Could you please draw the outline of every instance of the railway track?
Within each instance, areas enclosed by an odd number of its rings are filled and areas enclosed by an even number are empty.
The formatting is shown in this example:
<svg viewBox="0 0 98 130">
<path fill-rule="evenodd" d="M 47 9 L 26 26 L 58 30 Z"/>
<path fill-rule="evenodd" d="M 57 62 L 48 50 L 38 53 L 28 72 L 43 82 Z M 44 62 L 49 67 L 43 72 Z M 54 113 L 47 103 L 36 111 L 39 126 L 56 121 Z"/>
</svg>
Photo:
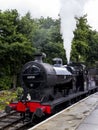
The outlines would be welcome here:
<svg viewBox="0 0 98 130">
<path fill-rule="evenodd" d="M 11 111 L 11 113 L 7 114 L 5 112 L 1 112 L 0 115 L 0 130 L 26 130 L 31 127 L 39 123 L 47 118 L 46 116 L 41 119 L 35 120 L 31 123 L 31 121 L 27 121 L 23 119 L 24 118 L 19 115 L 21 114 L 14 111 Z"/>
<path fill-rule="evenodd" d="M 13 111 L 14 112 L 9 113 L 11 114 L 2 113 L 0 116 L 0 130 L 23 130 L 27 128 L 28 126 L 28 124 L 29 126 L 31 122 L 26 122 L 24 121 L 23 123 L 23 119 L 20 115 L 20 114 Z"/>
</svg>

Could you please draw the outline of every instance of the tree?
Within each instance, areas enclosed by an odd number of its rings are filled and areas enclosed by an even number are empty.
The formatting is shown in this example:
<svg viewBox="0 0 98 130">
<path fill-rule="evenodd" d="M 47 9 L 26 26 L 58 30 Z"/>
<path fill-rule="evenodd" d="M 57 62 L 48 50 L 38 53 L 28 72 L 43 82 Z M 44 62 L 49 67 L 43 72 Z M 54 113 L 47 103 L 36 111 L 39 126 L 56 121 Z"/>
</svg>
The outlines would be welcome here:
<svg viewBox="0 0 98 130">
<path fill-rule="evenodd" d="M 88 36 L 89 41 L 88 44 L 89 48 L 87 54 L 87 59 L 86 59 L 88 63 L 89 61 L 89 64 L 94 65 L 97 60 L 98 62 L 98 32 L 94 31 L 90 31 L 89 34 L 89 38 Z"/>
<path fill-rule="evenodd" d="M 17 28 L 18 32 L 22 34 L 27 38 L 29 42 L 32 42 L 32 38 L 33 34 L 34 33 L 36 28 L 37 28 L 37 25 L 36 20 L 32 19 L 31 18 L 31 14 L 28 12 L 25 16 L 21 17 L 20 21 L 18 23 L 18 27 Z"/>
<path fill-rule="evenodd" d="M 0 12 L 0 41 L 3 43 L 8 43 L 9 44 L 13 42 L 17 41 L 18 36 L 16 35 L 18 35 L 16 31 L 17 29 L 17 24 L 19 21 L 19 15 L 17 11 L 18 10 L 14 10 L 10 11 L 8 10 L 4 12 Z"/>
<path fill-rule="evenodd" d="M 87 23 L 86 15 L 82 16 L 84 17 L 76 18 L 77 23 L 77 27 L 75 31 L 74 32 L 74 38 L 72 43 L 72 47 L 71 56 L 72 61 L 84 62 L 88 65 L 91 66 L 95 64 L 95 63 L 98 59 L 98 32 L 92 30 L 92 29 Z"/>
<path fill-rule="evenodd" d="M 36 50 L 34 49 L 29 45 L 27 44 L 29 43 L 25 43 L 25 42 L 21 44 L 17 42 L 17 43 L 12 44 L 9 46 L 8 46 L 7 50 L 6 54 L 7 52 L 7 57 L 10 67 L 10 75 L 12 75 L 12 80 L 13 88 L 16 88 L 17 78 L 18 74 L 19 74 L 23 64 L 26 64 L 24 63 L 32 59 L 33 57 L 33 52 Z"/>
<path fill-rule="evenodd" d="M 7 75 L 11 77 L 12 81 L 11 80 L 14 89 L 16 87 L 17 75 L 19 74 L 20 70 L 20 69 L 22 65 L 23 64 L 29 60 L 31 60 L 35 49 L 32 44 L 29 35 L 30 32 L 31 35 L 32 29 L 30 29 L 31 25 L 30 27 L 31 23 L 29 22 L 27 20 L 27 24 L 26 23 L 26 21 L 21 18 L 19 18 L 19 15 L 17 11 L 15 10 L 8 11 L 10 10 L 4 12 L 0 12 L 0 21 L 1 19 L 0 26 L 0 51 L 1 55 L 0 56 L 0 60 L 1 72 L 4 72 L 5 77 Z M 29 30 L 29 32 L 25 32 L 27 30 Z M 24 25 L 28 25 L 28 26 L 26 26 Z M 30 23 L 30 25 L 29 25 L 28 24 Z M 23 24 L 20 24 L 21 23 Z M 22 29 L 19 29 L 20 28 Z"/>
<path fill-rule="evenodd" d="M 46 44 L 44 48 L 43 47 L 43 51 L 46 53 L 47 57 L 47 60 L 46 61 L 52 64 L 52 59 L 56 57 L 62 58 L 62 59 L 65 65 L 67 61 L 64 48 L 63 49 L 63 44 L 62 44 L 58 42 L 59 43 L 49 42 L 50 43 Z"/>
<path fill-rule="evenodd" d="M 77 27 L 75 31 L 74 32 L 74 38 L 72 44 L 71 59 L 71 60 L 76 61 L 86 61 L 86 56 L 89 49 L 88 43 L 89 41 L 88 36 L 89 38 L 89 33 L 91 29 L 89 25 L 87 23 L 86 15 L 82 16 L 84 17 L 76 18 L 77 23 L 76 26 Z"/>
<path fill-rule="evenodd" d="M 66 58 L 65 51 L 63 45 L 63 43 L 60 32 L 60 19 L 58 20 L 54 20 L 48 17 L 49 18 L 43 19 L 45 18 L 42 18 L 37 21 L 38 25 L 38 28 L 36 28 L 35 35 L 33 35 L 33 41 L 34 45 L 38 50 L 43 52 L 47 54 L 47 61 L 51 63 L 52 63 L 51 60 L 52 62 L 52 58 L 57 57 L 61 57 L 64 61 L 65 64 L 66 62 Z"/>
</svg>

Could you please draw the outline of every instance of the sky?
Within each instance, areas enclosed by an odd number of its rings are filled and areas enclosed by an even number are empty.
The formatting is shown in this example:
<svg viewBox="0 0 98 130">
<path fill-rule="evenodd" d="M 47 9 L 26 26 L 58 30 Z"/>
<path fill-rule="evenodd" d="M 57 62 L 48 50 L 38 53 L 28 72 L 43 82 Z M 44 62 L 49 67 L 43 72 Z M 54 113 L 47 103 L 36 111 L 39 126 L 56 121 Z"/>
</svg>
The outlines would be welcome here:
<svg viewBox="0 0 98 130">
<path fill-rule="evenodd" d="M 18 9 L 19 12 L 23 15 L 28 11 L 30 11 L 32 15 L 32 17 L 38 17 L 43 16 L 45 17 L 50 16 L 54 18 L 57 18 L 58 16 L 59 11 L 60 9 L 60 5 L 59 0 L 0 0 L 0 8 L 1 10 L 10 9 L 14 9 L 14 8 Z"/>
<path fill-rule="evenodd" d="M 24 15 L 29 11 L 30 12 L 32 17 L 34 18 L 38 18 L 42 16 L 45 17 L 49 16 L 53 18 L 58 18 L 58 15 L 60 11 L 60 0 L 0 0 L 0 10 L 15 9 L 17 9 L 19 13 L 19 14 L 23 16 Z M 88 17 L 86 18 L 88 18 L 88 22 L 90 25 L 91 26 L 98 31 L 98 19 L 97 15 L 98 9 L 98 0 L 88 0 L 87 4 L 86 4 L 84 9 L 84 13 L 87 13 Z"/>
</svg>

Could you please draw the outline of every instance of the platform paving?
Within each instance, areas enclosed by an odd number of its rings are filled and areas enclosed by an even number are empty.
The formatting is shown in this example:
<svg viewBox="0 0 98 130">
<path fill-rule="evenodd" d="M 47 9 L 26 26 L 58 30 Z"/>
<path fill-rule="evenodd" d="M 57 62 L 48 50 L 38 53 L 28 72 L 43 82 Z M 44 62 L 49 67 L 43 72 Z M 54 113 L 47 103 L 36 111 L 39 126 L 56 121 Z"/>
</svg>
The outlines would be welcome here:
<svg viewBox="0 0 98 130">
<path fill-rule="evenodd" d="M 39 124 L 29 129 L 30 130 L 98 130 L 98 93 L 96 93 L 82 100 L 68 108 L 53 116 Z"/>
<path fill-rule="evenodd" d="M 93 110 L 95 111 L 91 111 L 93 112 L 88 116 L 85 118 L 85 119 L 76 130 L 98 130 L 98 106 Z"/>
</svg>

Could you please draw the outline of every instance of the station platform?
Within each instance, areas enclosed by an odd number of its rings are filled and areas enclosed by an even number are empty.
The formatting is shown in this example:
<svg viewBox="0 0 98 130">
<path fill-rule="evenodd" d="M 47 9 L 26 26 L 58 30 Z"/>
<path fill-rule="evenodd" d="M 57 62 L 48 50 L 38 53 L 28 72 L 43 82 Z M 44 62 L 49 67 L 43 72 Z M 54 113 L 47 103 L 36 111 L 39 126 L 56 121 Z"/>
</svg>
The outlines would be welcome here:
<svg viewBox="0 0 98 130">
<path fill-rule="evenodd" d="M 98 130 L 98 106 L 96 106 L 96 107 L 89 116 L 88 115 L 82 123 L 81 121 L 81 123 L 77 129 L 75 130 Z"/>
<path fill-rule="evenodd" d="M 30 130 L 98 130 L 98 92 L 94 94 L 93 94 L 82 100 L 69 107 L 62 111 L 49 118 L 35 126 L 29 129 Z"/>
</svg>

